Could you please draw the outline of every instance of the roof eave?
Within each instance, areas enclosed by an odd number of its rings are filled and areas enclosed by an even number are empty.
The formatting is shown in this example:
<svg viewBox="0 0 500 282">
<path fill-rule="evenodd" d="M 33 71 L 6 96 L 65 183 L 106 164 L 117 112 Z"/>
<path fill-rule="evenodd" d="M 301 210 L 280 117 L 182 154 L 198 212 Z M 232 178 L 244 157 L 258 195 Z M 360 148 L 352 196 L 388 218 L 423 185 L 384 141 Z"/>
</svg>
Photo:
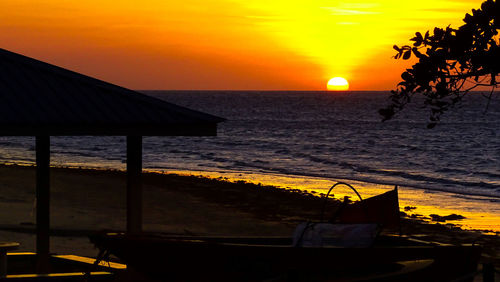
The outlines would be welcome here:
<svg viewBox="0 0 500 282">
<path fill-rule="evenodd" d="M 10 125 L 0 125 L 0 136 L 217 136 L 217 123 L 204 123 L 202 124 L 163 125 L 161 126 L 141 125 L 125 126 L 114 126 L 110 129 L 110 125 L 73 125 L 69 126 L 53 125 L 40 126 L 18 125 L 14 126 Z"/>
</svg>

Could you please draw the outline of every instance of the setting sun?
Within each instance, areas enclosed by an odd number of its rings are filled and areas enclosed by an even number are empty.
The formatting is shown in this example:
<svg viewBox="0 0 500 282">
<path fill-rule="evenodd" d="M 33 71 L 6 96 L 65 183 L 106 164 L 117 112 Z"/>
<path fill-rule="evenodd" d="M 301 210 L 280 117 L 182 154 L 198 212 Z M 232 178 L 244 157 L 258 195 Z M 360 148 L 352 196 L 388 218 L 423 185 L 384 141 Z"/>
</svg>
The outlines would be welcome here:
<svg viewBox="0 0 500 282">
<path fill-rule="evenodd" d="M 345 91 L 349 89 L 349 85 L 348 81 L 344 78 L 340 77 L 335 77 L 331 79 L 330 79 L 327 84 L 327 88 L 328 90 L 337 91 Z"/>
<path fill-rule="evenodd" d="M 115 1 L 105 0 L 70 1 L 64 0 L 1 0 L 0 5 L 0 17 L 5 24 L 0 25 L 0 39 L 3 48 L 50 62 L 134 89 L 232 89 L 236 90 L 255 89 L 324 90 L 325 82 L 332 74 L 350 78 L 350 90 L 388 90 L 396 86 L 406 65 L 399 61 L 391 60 L 394 44 L 405 44 L 416 31 L 424 32 L 434 27 L 461 24 L 464 14 L 478 5 L 479 1 L 424 0 L 405 3 L 392 0 L 364 1 L 355 2 L 332 0 L 293 1 L 278 0 L 272 1 L 212 0 L 208 8 L 201 8 L 199 0 L 175 1 L 148 0 L 140 1 L 122 1 L 117 6 Z"/>
</svg>

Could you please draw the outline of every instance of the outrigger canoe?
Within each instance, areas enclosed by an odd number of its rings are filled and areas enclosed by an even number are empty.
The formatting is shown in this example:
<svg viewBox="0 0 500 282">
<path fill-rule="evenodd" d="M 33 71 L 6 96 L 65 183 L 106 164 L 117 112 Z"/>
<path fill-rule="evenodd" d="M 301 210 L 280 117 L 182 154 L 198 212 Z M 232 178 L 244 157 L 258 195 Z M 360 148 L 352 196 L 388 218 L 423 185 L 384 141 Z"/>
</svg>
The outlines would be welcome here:
<svg viewBox="0 0 500 282">
<path fill-rule="evenodd" d="M 129 235 L 121 233 L 98 234 L 91 236 L 91 240 L 102 254 L 111 254 L 117 257 L 130 268 L 153 280 L 168 281 L 311 281 L 472 281 L 481 253 L 481 247 L 470 245 L 447 245 L 417 240 L 402 236 L 377 236 L 370 227 L 376 227 L 380 225 L 386 227 L 399 226 L 399 209 L 397 187 L 393 190 L 364 200 L 351 185 L 339 181 L 328 192 L 326 199 L 333 188 L 342 184 L 351 187 L 359 197 L 361 201 L 342 207 L 328 223 L 299 225 L 293 238 L 273 237 L 220 237 L 178 236 L 155 234 Z M 326 232 L 322 233 L 322 228 L 326 228 Z"/>
<path fill-rule="evenodd" d="M 394 236 L 379 236 L 371 247 L 363 248 L 327 247 L 293 247 L 291 238 L 221 237 L 198 237 L 172 236 L 156 234 L 146 234 L 135 236 L 117 233 L 91 235 L 91 241 L 102 251 L 117 257 L 130 268 L 153 280 L 168 281 L 184 280 L 193 281 L 260 281 L 267 280 L 290 281 L 448 281 L 453 280 L 472 281 L 472 275 L 476 270 L 481 251 L 480 247 L 469 245 L 458 246 L 424 242 L 406 237 Z"/>
</svg>

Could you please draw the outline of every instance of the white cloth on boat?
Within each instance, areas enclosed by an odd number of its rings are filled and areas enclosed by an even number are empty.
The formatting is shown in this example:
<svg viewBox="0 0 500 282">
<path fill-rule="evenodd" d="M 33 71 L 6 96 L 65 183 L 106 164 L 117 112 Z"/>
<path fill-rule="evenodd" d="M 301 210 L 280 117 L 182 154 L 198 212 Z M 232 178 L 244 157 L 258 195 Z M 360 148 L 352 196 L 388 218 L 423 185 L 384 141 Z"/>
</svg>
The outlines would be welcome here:
<svg viewBox="0 0 500 282">
<path fill-rule="evenodd" d="M 328 246 L 343 247 L 356 247 L 360 248 L 364 247 L 368 247 L 372 245 L 378 233 L 378 224 L 343 224 L 321 223 L 304 222 L 298 225 L 293 235 L 293 246 L 300 247 L 324 247 Z"/>
</svg>

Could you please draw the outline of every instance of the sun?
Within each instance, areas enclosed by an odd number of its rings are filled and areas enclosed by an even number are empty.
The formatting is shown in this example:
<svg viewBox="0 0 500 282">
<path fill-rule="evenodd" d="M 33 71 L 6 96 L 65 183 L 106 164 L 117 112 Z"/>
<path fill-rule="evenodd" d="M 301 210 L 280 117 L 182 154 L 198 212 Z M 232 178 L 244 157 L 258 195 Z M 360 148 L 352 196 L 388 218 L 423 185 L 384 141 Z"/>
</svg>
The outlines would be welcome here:
<svg viewBox="0 0 500 282">
<path fill-rule="evenodd" d="M 327 89 L 333 91 L 345 91 L 349 89 L 349 85 L 348 81 L 344 78 L 340 77 L 334 77 L 329 80 L 327 84 Z"/>
</svg>

